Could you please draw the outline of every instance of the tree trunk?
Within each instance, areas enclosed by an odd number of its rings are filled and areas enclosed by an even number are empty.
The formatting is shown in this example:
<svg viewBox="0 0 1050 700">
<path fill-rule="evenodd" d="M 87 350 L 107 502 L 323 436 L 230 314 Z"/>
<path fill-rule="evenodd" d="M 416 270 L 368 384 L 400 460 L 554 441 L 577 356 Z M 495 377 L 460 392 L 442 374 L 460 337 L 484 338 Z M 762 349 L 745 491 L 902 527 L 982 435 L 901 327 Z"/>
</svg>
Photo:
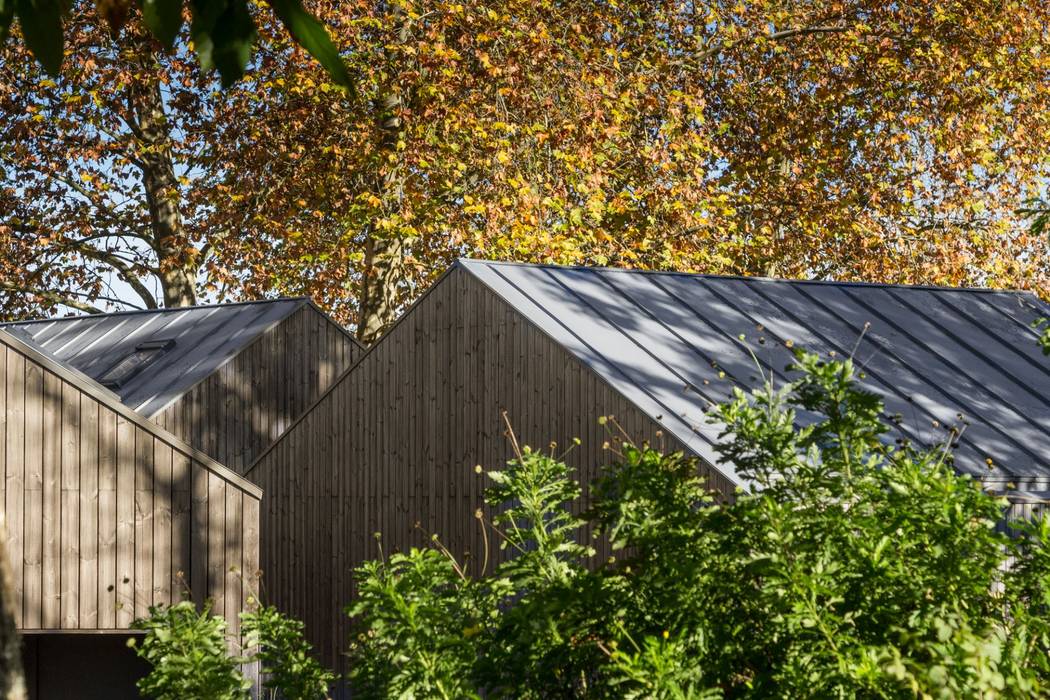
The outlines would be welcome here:
<svg viewBox="0 0 1050 700">
<path fill-rule="evenodd" d="M 168 307 L 189 306 L 197 303 L 196 281 L 199 264 L 199 252 L 187 238 L 179 206 L 180 194 L 173 162 L 169 126 L 159 82 L 154 79 L 156 72 L 147 66 L 143 72 L 149 76 L 144 84 L 133 84 L 130 94 L 133 117 L 136 123 L 132 127 L 139 145 L 137 155 L 149 211 L 153 248 L 158 260 L 157 276 L 161 283 L 164 305 Z"/>
<path fill-rule="evenodd" d="M 7 559 L 6 547 L 0 544 L 0 700 L 27 700 L 27 691 L 22 666 L 20 637 L 15 624 L 14 609 L 15 601 L 12 586 L 12 578 Z M 0 543 L 6 542 L 6 534 L 2 517 L 0 517 Z"/>
<path fill-rule="evenodd" d="M 405 277 L 404 252 L 404 241 L 398 237 L 386 238 L 368 237 L 365 242 L 365 263 L 359 300 L 359 315 L 357 327 L 357 337 L 365 346 L 373 343 L 395 319 L 399 304 L 398 293 L 398 285 Z"/>
<path fill-rule="evenodd" d="M 357 338 L 366 345 L 373 343 L 395 319 L 400 304 L 399 289 L 406 278 L 406 247 L 411 242 L 398 232 L 378 236 L 372 228 L 365 239 L 365 257 L 358 303 Z M 399 207 L 402 175 L 397 146 L 402 132 L 402 95 L 397 82 L 398 72 L 396 62 L 402 59 L 396 51 L 388 47 L 384 52 L 389 68 L 390 81 L 381 97 L 375 102 L 379 132 L 379 147 L 377 151 L 377 196 L 387 211 L 395 211 Z M 403 45 L 410 38 L 411 18 L 399 7 L 394 10 L 394 19 L 398 27 L 397 41 Z"/>
</svg>

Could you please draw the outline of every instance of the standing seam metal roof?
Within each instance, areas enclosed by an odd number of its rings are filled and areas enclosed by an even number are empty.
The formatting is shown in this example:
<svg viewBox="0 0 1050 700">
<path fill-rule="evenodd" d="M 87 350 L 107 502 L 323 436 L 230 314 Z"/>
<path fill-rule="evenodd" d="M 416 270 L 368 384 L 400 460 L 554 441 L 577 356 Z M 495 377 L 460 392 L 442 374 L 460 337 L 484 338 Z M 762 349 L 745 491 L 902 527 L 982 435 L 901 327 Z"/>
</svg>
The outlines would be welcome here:
<svg viewBox="0 0 1050 700">
<path fill-rule="evenodd" d="M 990 482 L 1045 483 L 1050 476 L 1050 360 L 1041 355 L 1031 321 L 1050 314 L 1050 308 L 1032 294 L 1023 292 L 872 284 L 796 281 L 462 260 L 460 264 L 699 455 L 739 483 L 733 466 L 720 464 L 713 447 L 722 428 L 707 421 L 704 407 L 727 398 L 733 386 L 752 388 L 771 375 L 778 384 L 789 380 L 784 368 L 794 360 L 786 342 L 815 351 L 853 357 L 864 373 L 862 384 L 883 399 L 887 413 L 901 415 L 900 435 L 922 445 L 935 445 L 948 437 L 947 428 L 968 421 L 954 453 L 956 468 Z"/>
<path fill-rule="evenodd" d="M 124 404 L 146 417 L 153 417 L 223 365 L 263 333 L 310 302 L 305 297 L 262 301 L 92 315 L 30 321 L 0 325 L 56 360 L 80 371 L 96 381 L 142 342 L 173 339 L 175 345 L 114 390 Z"/>
</svg>

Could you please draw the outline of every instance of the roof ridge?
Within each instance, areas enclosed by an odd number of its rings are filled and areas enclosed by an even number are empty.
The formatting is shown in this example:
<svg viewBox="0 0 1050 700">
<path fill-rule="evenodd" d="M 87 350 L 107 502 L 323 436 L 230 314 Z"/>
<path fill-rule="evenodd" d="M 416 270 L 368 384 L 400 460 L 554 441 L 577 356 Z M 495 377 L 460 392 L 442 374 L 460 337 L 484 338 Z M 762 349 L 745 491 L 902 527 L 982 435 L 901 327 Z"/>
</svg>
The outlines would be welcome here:
<svg viewBox="0 0 1050 700">
<path fill-rule="evenodd" d="M 960 287 L 916 284 L 781 278 L 758 276 L 701 273 L 670 270 L 654 270 L 584 265 L 564 265 L 552 263 L 535 263 L 481 259 L 458 258 L 456 264 L 469 268 L 475 265 L 497 265 L 597 272 L 629 273 L 642 275 L 675 276 L 716 279 L 738 280 L 746 282 L 757 282 L 831 286 L 914 289 L 926 291 L 1019 294 L 1039 298 L 1032 290 L 980 287 Z"/>
<path fill-rule="evenodd" d="M 272 299 L 261 299 L 231 302 L 219 302 L 211 304 L 200 304 L 188 306 L 170 307 L 151 309 L 136 309 L 90 314 L 85 314 L 45 318 L 26 319 L 20 321 L 0 322 L 0 328 L 46 323 L 107 318 L 111 317 L 171 313 L 210 309 L 291 302 L 312 303 L 311 298 L 305 295 L 292 297 L 279 297 Z"/>
</svg>

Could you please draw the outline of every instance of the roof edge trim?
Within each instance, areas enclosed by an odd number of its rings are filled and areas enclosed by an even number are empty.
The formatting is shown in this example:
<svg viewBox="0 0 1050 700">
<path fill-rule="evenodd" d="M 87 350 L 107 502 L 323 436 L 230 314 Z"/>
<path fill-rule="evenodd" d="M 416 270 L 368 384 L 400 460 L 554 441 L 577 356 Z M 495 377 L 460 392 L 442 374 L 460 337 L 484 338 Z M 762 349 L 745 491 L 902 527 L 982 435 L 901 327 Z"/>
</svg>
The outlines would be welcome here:
<svg viewBox="0 0 1050 700">
<path fill-rule="evenodd" d="M 61 363 L 50 357 L 3 328 L 0 328 L 0 341 L 24 355 L 54 374 L 93 396 L 101 403 L 114 412 L 166 442 L 176 449 L 190 457 L 212 472 L 258 499 L 262 499 L 263 489 L 203 452 L 189 445 L 171 433 L 125 405 L 107 389 L 76 369 Z"/>
<path fill-rule="evenodd" d="M 753 281 L 794 284 L 829 286 L 893 288 L 917 289 L 931 291 L 1013 294 L 1018 294 L 1039 299 L 1035 292 L 1028 290 L 1004 288 L 960 287 L 914 284 L 781 278 L 759 276 L 716 274 L 670 270 L 656 270 L 583 265 L 563 265 L 552 263 L 537 263 L 467 258 L 458 258 L 456 264 L 468 268 L 479 265 L 496 265 L 564 270 L 593 271 L 647 275 L 657 275 L 703 277 L 713 279 Z"/>
</svg>

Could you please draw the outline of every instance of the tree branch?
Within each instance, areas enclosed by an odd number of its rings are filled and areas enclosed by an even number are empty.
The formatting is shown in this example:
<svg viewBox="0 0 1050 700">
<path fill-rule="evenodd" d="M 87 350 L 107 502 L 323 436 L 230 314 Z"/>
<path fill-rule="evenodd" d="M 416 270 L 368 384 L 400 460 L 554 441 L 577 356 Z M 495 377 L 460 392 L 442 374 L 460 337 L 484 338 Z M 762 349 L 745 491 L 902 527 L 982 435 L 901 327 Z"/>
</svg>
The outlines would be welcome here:
<svg viewBox="0 0 1050 700">
<path fill-rule="evenodd" d="M 70 242 L 72 248 L 85 257 L 106 264 L 115 269 L 123 280 L 135 291 L 145 304 L 145 308 L 152 309 L 157 308 L 156 299 L 139 277 L 132 272 L 131 266 L 116 255 L 89 245 L 80 245 L 75 242 Z"/>
<path fill-rule="evenodd" d="M 717 41 L 708 49 L 694 56 L 692 61 L 682 61 L 683 64 L 697 67 L 698 62 L 715 56 L 740 44 L 749 39 L 762 38 L 772 41 L 782 41 L 801 36 L 840 33 L 848 31 L 849 27 L 836 25 L 824 26 L 801 27 L 782 30 L 767 34 L 738 39 L 730 42 Z"/>
<path fill-rule="evenodd" d="M 56 304 L 67 306 L 91 314 L 100 314 L 104 311 L 90 304 L 75 299 L 76 293 L 70 293 L 74 296 L 68 296 L 54 291 L 22 286 L 10 282 L 0 281 L 0 291 L 12 293 L 27 293 Z M 105 299 L 109 301 L 119 302 L 119 300 Z"/>
</svg>

